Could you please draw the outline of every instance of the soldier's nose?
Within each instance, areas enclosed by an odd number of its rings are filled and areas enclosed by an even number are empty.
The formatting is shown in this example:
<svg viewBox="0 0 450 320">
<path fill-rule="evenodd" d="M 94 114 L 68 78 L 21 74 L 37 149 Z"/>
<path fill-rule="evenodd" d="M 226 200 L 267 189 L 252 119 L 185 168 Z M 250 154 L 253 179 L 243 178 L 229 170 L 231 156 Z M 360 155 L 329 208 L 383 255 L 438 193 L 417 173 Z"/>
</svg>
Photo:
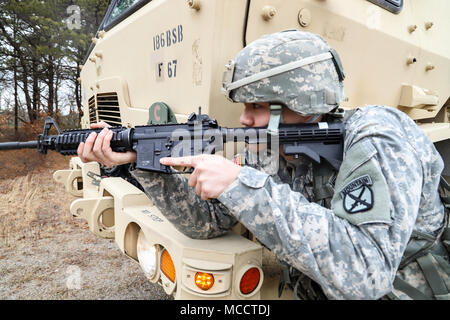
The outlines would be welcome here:
<svg viewBox="0 0 450 320">
<path fill-rule="evenodd" d="M 254 119 L 252 115 L 247 112 L 246 110 L 241 114 L 240 119 L 240 123 L 245 126 L 252 126 L 254 123 Z"/>
</svg>

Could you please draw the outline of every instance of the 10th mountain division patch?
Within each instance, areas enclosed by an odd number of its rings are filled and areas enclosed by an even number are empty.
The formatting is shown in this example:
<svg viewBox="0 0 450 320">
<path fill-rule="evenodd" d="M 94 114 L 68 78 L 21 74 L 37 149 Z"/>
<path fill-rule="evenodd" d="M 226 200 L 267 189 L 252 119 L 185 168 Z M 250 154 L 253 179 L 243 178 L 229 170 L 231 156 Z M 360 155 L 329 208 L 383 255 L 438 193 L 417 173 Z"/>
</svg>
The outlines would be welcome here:
<svg viewBox="0 0 450 320">
<path fill-rule="evenodd" d="M 369 175 L 364 175 L 353 180 L 347 184 L 341 192 L 343 200 L 343 206 L 345 211 L 350 214 L 353 214 L 370 210 L 373 206 L 374 202 L 374 197 L 373 192 L 371 187 L 373 184 L 372 180 Z"/>
</svg>

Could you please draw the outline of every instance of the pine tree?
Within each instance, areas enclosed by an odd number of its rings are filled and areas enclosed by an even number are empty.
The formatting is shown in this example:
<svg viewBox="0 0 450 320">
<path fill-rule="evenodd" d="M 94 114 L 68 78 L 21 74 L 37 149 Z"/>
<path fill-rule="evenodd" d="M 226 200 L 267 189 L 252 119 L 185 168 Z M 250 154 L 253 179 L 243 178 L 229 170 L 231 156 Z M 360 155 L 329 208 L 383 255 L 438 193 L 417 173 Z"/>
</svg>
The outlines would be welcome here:
<svg viewBox="0 0 450 320">
<path fill-rule="evenodd" d="M 80 88 L 77 80 L 79 76 L 79 68 L 91 42 L 90 40 L 95 34 L 110 1 L 102 0 L 48 0 L 44 1 L 34 0 L 14 0 L 6 2 L 0 2 L 0 85 L 15 89 L 15 122 L 19 117 L 19 110 L 22 99 L 26 109 L 27 120 L 32 124 L 42 113 L 57 116 L 59 111 L 58 101 L 62 100 L 59 95 L 59 85 L 64 82 L 71 82 L 74 90 L 73 94 L 63 93 L 63 95 L 74 95 L 79 112 L 83 111 L 81 105 Z M 78 13 L 79 20 L 75 28 L 70 28 L 70 8 L 75 8 Z"/>
</svg>

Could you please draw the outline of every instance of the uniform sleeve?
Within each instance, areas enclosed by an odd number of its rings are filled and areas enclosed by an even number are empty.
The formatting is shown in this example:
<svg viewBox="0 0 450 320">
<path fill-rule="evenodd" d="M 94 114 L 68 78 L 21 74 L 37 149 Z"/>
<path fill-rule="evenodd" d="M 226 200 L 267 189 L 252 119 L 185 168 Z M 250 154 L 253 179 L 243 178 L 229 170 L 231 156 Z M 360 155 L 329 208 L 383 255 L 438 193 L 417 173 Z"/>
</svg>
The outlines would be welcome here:
<svg viewBox="0 0 450 320">
<path fill-rule="evenodd" d="M 292 191 L 288 185 L 275 183 L 269 175 L 248 167 L 244 167 L 234 182 L 218 198 L 260 241 L 274 252 L 278 257 L 307 275 L 319 283 L 328 297 L 332 299 L 377 299 L 390 292 L 396 272 L 416 219 L 421 195 L 422 177 L 422 164 L 414 155 L 414 151 L 401 131 L 387 125 L 375 123 L 352 132 L 351 141 L 347 145 L 343 163 L 337 177 L 331 210 L 309 202 L 302 194 Z"/>
<path fill-rule="evenodd" d="M 180 174 L 160 174 L 137 169 L 130 172 L 143 187 L 145 192 L 166 218 L 181 232 L 190 238 L 199 239 L 205 239 L 217 237 L 226 233 L 237 223 L 235 217 L 230 214 L 228 209 L 219 202 L 206 201 L 201 199 L 195 192 L 193 188 L 188 186 L 187 178 Z"/>
</svg>

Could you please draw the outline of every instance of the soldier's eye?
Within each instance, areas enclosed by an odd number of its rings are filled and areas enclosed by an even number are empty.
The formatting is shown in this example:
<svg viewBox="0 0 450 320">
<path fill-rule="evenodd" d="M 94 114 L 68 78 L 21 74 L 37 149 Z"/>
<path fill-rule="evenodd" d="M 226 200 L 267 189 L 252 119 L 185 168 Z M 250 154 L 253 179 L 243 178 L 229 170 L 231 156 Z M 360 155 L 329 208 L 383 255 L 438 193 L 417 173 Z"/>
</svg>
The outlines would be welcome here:
<svg viewBox="0 0 450 320">
<path fill-rule="evenodd" d="M 257 109 L 261 107 L 261 106 L 255 103 L 253 103 L 253 109 Z"/>
</svg>

